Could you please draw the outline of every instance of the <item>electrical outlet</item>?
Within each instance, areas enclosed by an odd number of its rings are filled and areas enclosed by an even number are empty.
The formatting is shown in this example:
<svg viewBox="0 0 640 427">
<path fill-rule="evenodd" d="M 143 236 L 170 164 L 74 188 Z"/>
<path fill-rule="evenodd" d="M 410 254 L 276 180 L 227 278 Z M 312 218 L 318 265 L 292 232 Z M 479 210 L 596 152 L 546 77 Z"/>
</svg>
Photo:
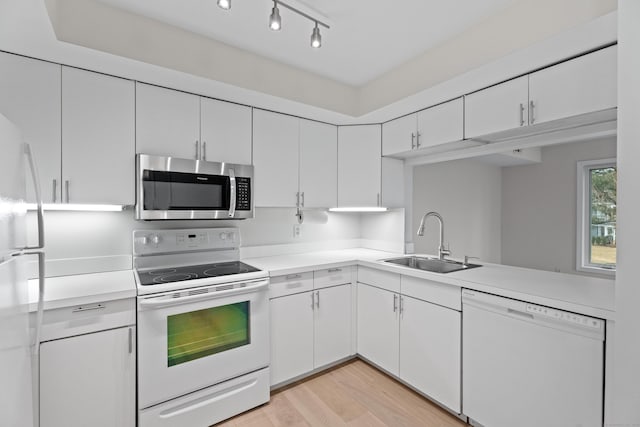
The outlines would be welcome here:
<svg viewBox="0 0 640 427">
<path fill-rule="evenodd" d="M 295 238 L 299 238 L 301 235 L 301 226 L 298 224 L 297 224 L 293 226 L 293 237 Z"/>
</svg>

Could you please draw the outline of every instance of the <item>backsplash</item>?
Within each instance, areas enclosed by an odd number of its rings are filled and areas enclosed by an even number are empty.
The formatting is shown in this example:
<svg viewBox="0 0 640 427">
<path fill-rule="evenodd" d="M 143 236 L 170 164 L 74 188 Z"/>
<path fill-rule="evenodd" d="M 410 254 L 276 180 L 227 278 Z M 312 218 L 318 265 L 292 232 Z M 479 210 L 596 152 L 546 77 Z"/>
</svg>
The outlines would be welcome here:
<svg viewBox="0 0 640 427">
<path fill-rule="evenodd" d="M 305 211 L 304 222 L 300 226 L 300 235 L 294 238 L 294 225 L 298 224 L 294 208 L 255 208 L 255 218 L 242 221 L 135 221 L 132 208 L 121 212 L 45 212 L 47 277 L 127 269 L 131 268 L 132 232 L 136 229 L 146 229 L 238 227 L 242 235 L 241 252 L 243 257 L 265 256 L 308 251 L 363 247 L 375 249 L 401 251 L 403 238 L 404 222 L 403 209 L 379 214 L 336 213 L 319 210 Z M 29 240 L 35 241 L 35 215 L 29 214 Z M 30 262 L 30 277 L 37 277 L 35 262 Z"/>
</svg>

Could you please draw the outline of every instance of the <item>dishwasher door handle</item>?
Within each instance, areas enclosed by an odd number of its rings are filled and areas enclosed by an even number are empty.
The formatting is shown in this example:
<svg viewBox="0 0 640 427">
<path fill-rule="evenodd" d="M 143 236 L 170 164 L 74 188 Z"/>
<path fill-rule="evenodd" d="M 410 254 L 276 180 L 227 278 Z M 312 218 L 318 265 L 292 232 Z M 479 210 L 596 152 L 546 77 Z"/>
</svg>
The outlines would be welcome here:
<svg viewBox="0 0 640 427">
<path fill-rule="evenodd" d="M 518 315 L 516 316 L 524 317 L 533 321 L 534 317 L 532 314 L 509 308 L 507 310 L 509 314 Z"/>
</svg>

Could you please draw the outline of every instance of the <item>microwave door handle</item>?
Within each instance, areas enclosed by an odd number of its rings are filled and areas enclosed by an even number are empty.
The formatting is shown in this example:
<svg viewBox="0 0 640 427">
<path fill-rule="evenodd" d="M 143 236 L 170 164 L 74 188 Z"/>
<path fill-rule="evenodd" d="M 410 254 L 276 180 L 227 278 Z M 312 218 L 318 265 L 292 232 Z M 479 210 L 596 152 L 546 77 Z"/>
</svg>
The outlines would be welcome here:
<svg viewBox="0 0 640 427">
<path fill-rule="evenodd" d="M 236 180 L 235 176 L 234 169 L 229 169 L 228 173 L 230 182 L 230 200 L 228 217 L 232 218 L 235 216 L 236 204 Z"/>
</svg>

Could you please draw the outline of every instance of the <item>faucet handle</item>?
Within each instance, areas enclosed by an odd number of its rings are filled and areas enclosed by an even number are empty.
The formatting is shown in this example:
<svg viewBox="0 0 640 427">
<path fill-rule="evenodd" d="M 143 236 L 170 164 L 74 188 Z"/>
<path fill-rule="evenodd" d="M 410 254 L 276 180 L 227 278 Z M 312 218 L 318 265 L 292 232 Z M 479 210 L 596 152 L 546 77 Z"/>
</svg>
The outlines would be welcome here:
<svg viewBox="0 0 640 427">
<path fill-rule="evenodd" d="M 471 259 L 475 259 L 479 260 L 481 258 L 472 256 L 465 255 L 463 265 L 466 266 L 469 264 L 469 260 Z"/>
<path fill-rule="evenodd" d="M 446 248 L 443 247 L 440 251 L 440 254 L 441 258 L 445 256 L 447 256 L 451 255 L 451 252 L 450 247 L 448 244 Z"/>
</svg>

